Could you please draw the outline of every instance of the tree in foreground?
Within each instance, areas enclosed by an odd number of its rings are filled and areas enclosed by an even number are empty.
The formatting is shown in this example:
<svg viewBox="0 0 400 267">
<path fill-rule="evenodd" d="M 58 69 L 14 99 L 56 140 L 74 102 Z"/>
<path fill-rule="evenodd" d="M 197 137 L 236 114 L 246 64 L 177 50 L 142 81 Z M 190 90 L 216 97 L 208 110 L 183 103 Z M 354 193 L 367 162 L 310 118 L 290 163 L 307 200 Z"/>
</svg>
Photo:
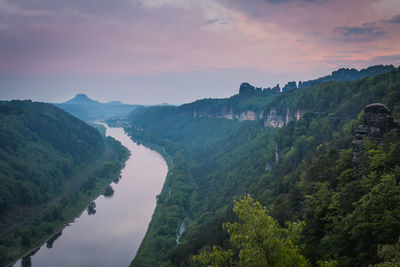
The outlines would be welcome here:
<svg viewBox="0 0 400 267">
<path fill-rule="evenodd" d="M 309 266 L 308 261 L 299 253 L 299 247 L 295 244 L 303 227 L 303 223 L 287 223 L 287 228 L 282 228 L 278 224 L 268 213 L 267 209 L 261 205 L 258 201 L 254 201 L 250 195 L 245 195 L 240 200 L 235 201 L 233 210 L 238 216 L 240 222 L 232 223 L 225 223 L 223 226 L 230 235 L 230 242 L 233 249 L 223 249 L 214 245 L 211 251 L 204 251 L 199 255 L 194 256 L 194 260 L 206 266 L 304 266 Z"/>
</svg>

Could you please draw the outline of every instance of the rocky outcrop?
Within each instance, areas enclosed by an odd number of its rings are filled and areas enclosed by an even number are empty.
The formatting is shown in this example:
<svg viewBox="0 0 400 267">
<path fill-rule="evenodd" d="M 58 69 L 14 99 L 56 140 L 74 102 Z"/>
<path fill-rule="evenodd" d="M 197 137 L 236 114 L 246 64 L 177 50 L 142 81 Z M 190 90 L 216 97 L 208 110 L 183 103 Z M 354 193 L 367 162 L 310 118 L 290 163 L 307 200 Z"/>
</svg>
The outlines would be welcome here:
<svg viewBox="0 0 400 267">
<path fill-rule="evenodd" d="M 397 129 L 398 133 L 400 133 L 400 128 L 398 124 L 391 115 L 391 111 L 384 105 L 379 103 L 375 103 L 366 106 L 363 111 L 364 113 L 361 119 L 361 123 L 355 131 L 355 137 L 352 143 L 353 149 L 353 154 L 352 161 L 354 165 L 357 165 L 364 149 L 364 139 L 367 138 L 374 142 L 381 143 L 385 135 L 394 129 Z"/>
<path fill-rule="evenodd" d="M 228 110 L 224 108 L 222 111 L 213 113 L 211 112 L 203 112 L 194 110 L 193 113 L 193 117 L 196 118 L 201 118 L 205 117 L 210 118 L 216 118 L 234 120 L 244 121 L 247 120 L 258 120 L 263 118 L 263 112 L 260 112 L 260 113 L 250 110 L 245 111 L 237 113 L 234 113 L 232 109 Z"/>
<path fill-rule="evenodd" d="M 284 126 L 287 122 L 287 120 L 288 116 L 284 117 L 277 114 L 276 109 L 272 108 L 269 113 L 266 117 L 264 121 L 264 125 L 265 127 L 269 126 L 271 127 L 278 128 Z"/>
<path fill-rule="evenodd" d="M 264 125 L 265 127 L 269 126 L 271 127 L 278 128 L 282 127 L 287 124 L 291 121 L 296 120 L 298 120 L 302 118 L 305 112 L 305 110 L 299 108 L 295 113 L 289 111 L 291 110 L 287 109 L 286 114 L 284 115 L 279 115 L 276 110 L 275 108 L 271 108 L 269 112 L 265 117 L 264 120 Z"/>
<path fill-rule="evenodd" d="M 305 110 L 298 108 L 295 112 L 291 112 L 288 108 L 286 111 L 286 114 L 283 115 L 279 114 L 275 108 L 271 108 L 265 115 L 263 111 L 259 112 L 248 110 L 240 112 L 235 112 L 231 109 L 224 108 L 219 111 L 209 111 L 205 110 L 195 109 L 188 113 L 195 118 L 214 118 L 234 120 L 243 121 L 249 120 L 253 121 L 258 120 L 263 120 L 265 127 L 269 126 L 271 127 L 278 128 L 282 127 L 287 124 L 291 121 L 295 121 L 302 118 Z"/>
<path fill-rule="evenodd" d="M 289 82 L 282 88 L 282 92 L 285 92 L 294 90 L 298 89 L 297 85 L 295 81 L 291 81 L 293 82 Z"/>
<path fill-rule="evenodd" d="M 239 90 L 239 94 L 241 95 L 246 94 L 253 94 L 257 92 L 261 92 L 262 90 L 263 89 L 254 86 L 248 83 L 242 83 L 240 86 Z"/>
</svg>

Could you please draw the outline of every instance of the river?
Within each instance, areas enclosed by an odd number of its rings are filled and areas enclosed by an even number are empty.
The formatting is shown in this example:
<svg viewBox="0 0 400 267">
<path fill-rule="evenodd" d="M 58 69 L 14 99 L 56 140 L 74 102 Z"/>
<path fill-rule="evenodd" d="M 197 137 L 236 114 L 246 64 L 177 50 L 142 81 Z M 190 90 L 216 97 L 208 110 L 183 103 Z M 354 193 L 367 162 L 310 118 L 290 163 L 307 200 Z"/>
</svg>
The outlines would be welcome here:
<svg viewBox="0 0 400 267">
<path fill-rule="evenodd" d="M 19 260 L 14 266 L 36 266 L 40 267 L 53 266 L 128 266 L 134 257 L 145 234 L 156 204 L 156 195 L 160 193 L 168 170 L 167 164 L 160 154 L 134 142 L 125 134 L 122 128 L 114 128 L 106 127 L 106 134 L 118 140 L 131 151 L 131 155 L 121 173 L 121 179 L 117 184 L 113 183 L 114 195 L 108 199 L 101 195 L 95 201 L 97 213 L 90 215 L 85 211 L 65 228 L 60 236 L 51 243 L 44 244 L 35 254 L 23 260 Z"/>
</svg>

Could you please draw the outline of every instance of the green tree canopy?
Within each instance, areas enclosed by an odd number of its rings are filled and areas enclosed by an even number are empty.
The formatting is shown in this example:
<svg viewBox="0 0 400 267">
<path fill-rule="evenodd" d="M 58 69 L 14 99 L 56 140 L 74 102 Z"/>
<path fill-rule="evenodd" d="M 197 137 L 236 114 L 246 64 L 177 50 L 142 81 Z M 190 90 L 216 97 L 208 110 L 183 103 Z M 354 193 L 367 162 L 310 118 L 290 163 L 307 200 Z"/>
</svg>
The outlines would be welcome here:
<svg viewBox="0 0 400 267">
<path fill-rule="evenodd" d="M 212 252 L 204 251 L 199 255 L 194 257 L 195 260 L 209 266 L 304 266 L 308 266 L 308 262 L 300 253 L 299 248 L 295 243 L 298 238 L 304 223 L 287 223 L 287 228 L 282 228 L 278 224 L 272 217 L 268 215 L 268 210 L 257 201 L 254 201 L 250 195 L 246 195 L 235 202 L 233 210 L 239 217 L 239 222 L 231 223 L 224 223 L 224 227 L 230 235 L 230 242 L 233 248 L 225 250 L 214 245 Z"/>
</svg>

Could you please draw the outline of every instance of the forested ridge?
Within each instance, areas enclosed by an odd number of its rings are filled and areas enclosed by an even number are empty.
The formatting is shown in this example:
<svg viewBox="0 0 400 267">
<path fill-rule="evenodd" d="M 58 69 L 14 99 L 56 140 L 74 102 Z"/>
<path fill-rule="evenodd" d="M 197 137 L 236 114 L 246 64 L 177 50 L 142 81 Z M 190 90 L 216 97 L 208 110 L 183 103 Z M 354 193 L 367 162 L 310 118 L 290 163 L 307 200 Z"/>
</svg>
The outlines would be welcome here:
<svg viewBox="0 0 400 267">
<path fill-rule="evenodd" d="M 0 265 L 8 263 L 42 242 L 75 216 L 86 206 L 92 198 L 103 191 L 105 187 L 118 175 L 129 153 L 118 141 L 108 137 L 104 137 L 94 128 L 50 104 L 27 101 L 0 101 L 0 241 Z"/>
<path fill-rule="evenodd" d="M 12 101 L 8 102 L 1 102 L 0 107 L 0 162 L 1 166 L 0 171 L 0 215 L 6 210 L 14 207 L 19 204 L 31 204 L 40 203 L 47 200 L 59 192 L 62 181 L 67 178 L 82 165 L 92 160 L 104 151 L 104 143 L 99 133 L 93 128 L 65 112 L 45 103 L 36 103 L 29 101 Z"/>
<path fill-rule="evenodd" d="M 273 108 L 283 115 L 288 108 L 305 110 L 300 119 L 289 121 L 281 128 L 265 127 L 262 120 L 242 121 L 203 117 L 194 118 L 180 107 L 155 107 L 131 112 L 130 119 L 132 126 L 128 130 L 132 137 L 137 140 L 162 146 L 172 156 L 174 164 L 170 170 L 163 189 L 157 200 L 157 206 L 147 233 L 133 262 L 132 266 L 177 266 L 200 265 L 192 258 L 203 250 L 210 251 L 213 244 L 227 249 L 232 248 L 228 233 L 221 227 L 224 222 L 236 222 L 239 217 L 232 211 L 233 199 L 248 193 L 268 209 L 269 213 L 283 228 L 286 222 L 303 221 L 304 228 L 296 242 L 302 254 L 311 265 L 323 262 L 337 263 L 342 266 L 363 266 L 385 262 L 395 262 L 399 260 L 400 212 L 399 183 L 400 143 L 396 130 L 387 134 L 382 142 L 366 142 L 361 161 L 356 167 L 352 162 L 352 143 L 355 131 L 363 118 L 363 108 L 369 104 L 379 102 L 387 106 L 395 119 L 400 120 L 400 73 L 397 68 L 387 73 L 354 81 L 321 83 L 279 94 L 265 104 L 263 109 L 266 113 Z M 239 257 L 236 250 L 232 257 Z"/>
</svg>

